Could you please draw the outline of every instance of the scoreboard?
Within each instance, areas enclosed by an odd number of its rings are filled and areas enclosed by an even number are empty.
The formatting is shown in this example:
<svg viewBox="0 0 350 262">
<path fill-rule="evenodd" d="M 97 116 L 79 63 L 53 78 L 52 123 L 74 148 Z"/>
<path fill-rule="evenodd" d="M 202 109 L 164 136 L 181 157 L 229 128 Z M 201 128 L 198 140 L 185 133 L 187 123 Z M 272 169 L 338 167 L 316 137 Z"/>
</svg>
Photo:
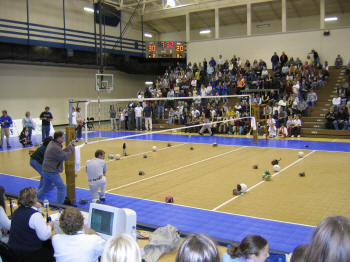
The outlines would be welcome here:
<svg viewBox="0 0 350 262">
<path fill-rule="evenodd" d="M 161 41 L 157 42 L 146 42 L 146 58 L 186 58 L 186 42 L 180 41 Z"/>
</svg>

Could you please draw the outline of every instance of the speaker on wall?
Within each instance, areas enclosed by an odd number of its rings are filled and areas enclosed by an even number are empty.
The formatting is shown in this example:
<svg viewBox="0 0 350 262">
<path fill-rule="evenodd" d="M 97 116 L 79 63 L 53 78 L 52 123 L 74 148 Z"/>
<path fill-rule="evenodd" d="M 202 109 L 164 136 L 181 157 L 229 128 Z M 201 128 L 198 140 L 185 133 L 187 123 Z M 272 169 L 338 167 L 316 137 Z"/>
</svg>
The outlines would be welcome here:
<svg viewBox="0 0 350 262">
<path fill-rule="evenodd" d="M 325 36 L 329 36 L 330 35 L 330 31 L 328 30 L 326 31 L 324 31 L 323 34 Z"/>
</svg>

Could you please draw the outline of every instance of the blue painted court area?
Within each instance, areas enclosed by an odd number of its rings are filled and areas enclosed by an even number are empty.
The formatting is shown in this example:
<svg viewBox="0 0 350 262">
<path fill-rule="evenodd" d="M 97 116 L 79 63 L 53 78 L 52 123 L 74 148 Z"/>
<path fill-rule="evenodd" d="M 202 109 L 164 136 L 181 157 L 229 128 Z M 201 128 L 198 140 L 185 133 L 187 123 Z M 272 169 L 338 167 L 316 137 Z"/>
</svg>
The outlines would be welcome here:
<svg viewBox="0 0 350 262">
<path fill-rule="evenodd" d="M 113 194 L 107 194 L 106 204 L 122 208 L 129 208 L 136 211 L 138 223 L 150 225 L 155 227 L 164 226 L 170 224 L 178 228 L 181 232 L 204 233 L 222 242 L 232 241 L 239 242 L 248 234 L 257 234 L 262 236 L 267 239 L 271 250 L 281 252 L 291 252 L 297 245 L 308 243 L 311 238 L 313 227 L 250 217 L 212 211 L 188 207 L 129 197 L 121 196 Z M 12 176 L 4 174 L 0 174 L 0 184 L 4 186 L 9 193 L 18 194 L 21 189 L 25 187 L 37 187 L 39 183 L 35 180 Z M 89 190 L 76 188 L 76 200 L 83 198 L 90 199 L 90 194 Z M 56 191 L 55 189 L 47 194 L 46 198 L 51 202 L 56 201 Z M 89 203 L 82 205 L 77 206 L 88 211 Z M 281 260 L 273 259 L 273 261 L 285 261 Z"/>
<path fill-rule="evenodd" d="M 201 136 L 197 134 L 193 135 L 167 134 L 150 134 L 144 133 L 124 132 L 102 131 L 100 132 L 92 133 L 90 137 L 98 137 L 111 138 L 126 137 L 138 134 L 141 135 L 132 137 L 125 139 L 144 140 L 152 140 L 170 142 L 193 143 L 211 144 L 215 142 L 222 145 L 243 146 L 278 148 L 312 150 L 343 152 L 350 152 L 350 143 L 344 142 L 309 141 L 303 140 L 273 139 L 259 139 L 257 144 L 253 144 L 253 138 L 246 137 L 220 136 Z"/>
<path fill-rule="evenodd" d="M 222 145 L 243 146 L 277 148 L 295 149 L 304 150 L 314 150 L 338 152 L 350 152 L 350 143 L 344 142 L 309 141 L 304 140 L 272 139 L 259 139 L 257 144 L 253 144 L 253 138 L 247 137 L 221 136 L 201 136 L 197 134 L 191 135 L 169 134 L 164 134 L 160 133 L 152 134 L 136 132 L 125 132 L 103 131 L 97 131 L 93 132 L 88 132 L 88 139 L 101 137 L 104 138 L 120 138 L 127 137 L 124 139 L 141 140 L 149 140 L 169 142 L 196 143 L 211 144 L 215 142 Z M 10 138 L 11 149 L 7 149 L 5 144 L 0 151 L 15 150 L 23 148 L 17 138 Z M 33 144 L 41 142 L 41 135 L 37 135 L 32 137 Z"/>
</svg>

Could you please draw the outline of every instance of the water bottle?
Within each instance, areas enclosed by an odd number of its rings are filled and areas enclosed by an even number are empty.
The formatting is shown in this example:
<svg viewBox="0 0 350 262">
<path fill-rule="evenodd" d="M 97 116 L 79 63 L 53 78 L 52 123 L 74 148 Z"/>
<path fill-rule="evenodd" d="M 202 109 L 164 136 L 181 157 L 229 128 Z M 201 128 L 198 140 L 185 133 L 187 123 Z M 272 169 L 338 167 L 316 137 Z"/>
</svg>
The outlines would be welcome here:
<svg viewBox="0 0 350 262">
<path fill-rule="evenodd" d="M 48 212 L 49 204 L 49 202 L 46 198 L 43 202 L 43 206 L 46 212 Z"/>
</svg>

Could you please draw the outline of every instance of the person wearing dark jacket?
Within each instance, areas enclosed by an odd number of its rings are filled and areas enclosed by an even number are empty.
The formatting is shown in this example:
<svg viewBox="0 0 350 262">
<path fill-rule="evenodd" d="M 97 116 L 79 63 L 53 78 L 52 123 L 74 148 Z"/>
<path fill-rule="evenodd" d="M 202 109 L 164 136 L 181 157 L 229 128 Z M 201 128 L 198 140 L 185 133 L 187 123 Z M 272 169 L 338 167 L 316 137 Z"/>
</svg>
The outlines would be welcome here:
<svg viewBox="0 0 350 262">
<path fill-rule="evenodd" d="M 44 157 L 42 168 L 43 172 L 43 185 L 38 194 L 39 199 L 42 199 L 43 195 L 50 191 L 53 183 L 57 188 L 57 199 L 56 203 L 63 204 L 66 194 L 66 187 L 59 173 L 63 172 L 63 162 L 67 160 L 72 156 L 75 144 L 73 142 L 68 146 L 64 149 L 62 149 L 62 144 L 64 141 L 64 133 L 61 131 L 56 131 L 54 134 L 54 140 L 49 143 L 47 147 L 45 152 Z"/>
<path fill-rule="evenodd" d="M 279 62 L 279 57 L 275 51 L 274 54 L 271 58 L 272 68 L 273 71 L 278 64 Z"/>
<path fill-rule="evenodd" d="M 47 146 L 53 139 L 51 136 L 45 138 L 43 144 L 38 148 L 36 150 L 31 156 L 30 159 L 30 166 L 37 171 L 40 175 L 40 181 L 39 185 L 38 190 L 39 191 L 43 185 L 43 179 L 42 166 L 44 158 L 44 156 Z"/>
</svg>

